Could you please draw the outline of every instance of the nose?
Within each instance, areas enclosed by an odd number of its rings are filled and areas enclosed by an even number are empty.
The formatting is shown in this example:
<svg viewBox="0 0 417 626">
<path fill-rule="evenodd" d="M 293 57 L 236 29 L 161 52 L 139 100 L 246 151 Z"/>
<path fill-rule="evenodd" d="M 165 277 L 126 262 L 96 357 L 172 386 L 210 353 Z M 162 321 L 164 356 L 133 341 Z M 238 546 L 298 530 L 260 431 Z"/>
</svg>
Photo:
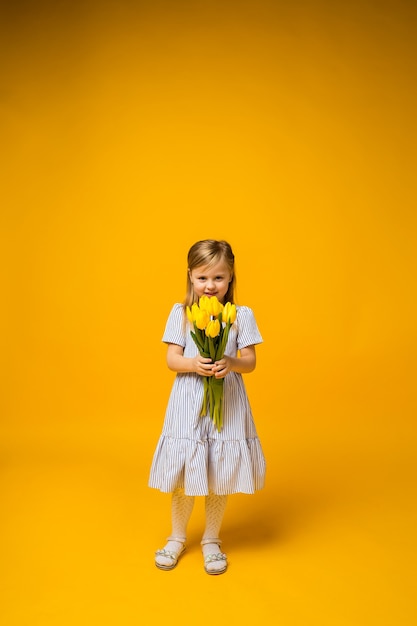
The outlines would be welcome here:
<svg viewBox="0 0 417 626">
<path fill-rule="evenodd" d="M 206 286 L 207 290 L 210 291 L 210 292 L 215 290 L 215 285 L 213 281 L 209 280 L 208 279 Z"/>
</svg>

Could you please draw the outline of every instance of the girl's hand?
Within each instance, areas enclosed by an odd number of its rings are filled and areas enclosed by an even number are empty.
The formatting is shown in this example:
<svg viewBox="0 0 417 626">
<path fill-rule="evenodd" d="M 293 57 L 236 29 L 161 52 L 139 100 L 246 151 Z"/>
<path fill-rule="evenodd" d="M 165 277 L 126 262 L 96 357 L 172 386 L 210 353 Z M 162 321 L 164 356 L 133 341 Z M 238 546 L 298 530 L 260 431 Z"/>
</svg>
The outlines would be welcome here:
<svg viewBox="0 0 417 626">
<path fill-rule="evenodd" d="M 192 359 L 193 363 L 193 371 L 198 374 L 202 376 L 213 376 L 214 372 L 213 371 L 213 364 L 211 359 L 207 358 L 197 355 Z"/>
<path fill-rule="evenodd" d="M 216 378 L 224 378 L 232 369 L 232 360 L 229 356 L 225 355 L 221 360 L 215 362 L 213 366 L 213 373 Z"/>
</svg>

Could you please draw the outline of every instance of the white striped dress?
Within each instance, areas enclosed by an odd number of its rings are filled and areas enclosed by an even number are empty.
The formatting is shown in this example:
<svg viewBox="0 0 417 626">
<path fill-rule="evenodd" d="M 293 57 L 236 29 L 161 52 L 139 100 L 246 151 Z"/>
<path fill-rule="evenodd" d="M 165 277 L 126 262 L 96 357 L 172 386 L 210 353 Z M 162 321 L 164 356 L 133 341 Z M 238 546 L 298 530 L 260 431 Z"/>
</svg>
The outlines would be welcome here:
<svg viewBox="0 0 417 626">
<path fill-rule="evenodd" d="M 203 396 L 203 378 L 195 373 L 177 373 L 169 399 L 162 431 L 154 455 L 150 471 L 149 486 L 164 492 L 171 492 L 177 488 L 184 488 L 186 495 L 207 495 L 209 491 L 221 495 L 236 493 L 253 493 L 264 486 L 265 460 L 255 427 L 242 375 L 235 372 L 229 372 L 224 379 L 223 414 L 223 429 L 218 432 L 209 415 L 200 418 Z M 237 351 L 248 346 L 258 344 L 262 341 L 252 310 L 244 306 L 238 306 L 236 322 L 231 327 L 225 352 L 229 356 L 237 357 Z M 175 304 L 170 313 L 162 340 L 184 347 L 184 357 L 193 357 L 199 353 L 190 334 L 190 325 L 184 318 L 184 310 L 182 304 Z"/>
</svg>

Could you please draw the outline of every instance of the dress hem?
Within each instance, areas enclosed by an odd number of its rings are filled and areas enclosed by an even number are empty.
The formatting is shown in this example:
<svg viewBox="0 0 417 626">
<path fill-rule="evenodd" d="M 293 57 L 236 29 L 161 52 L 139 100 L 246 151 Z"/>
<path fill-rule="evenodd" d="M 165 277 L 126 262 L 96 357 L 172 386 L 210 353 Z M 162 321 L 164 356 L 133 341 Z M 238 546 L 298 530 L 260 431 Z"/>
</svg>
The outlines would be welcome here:
<svg viewBox="0 0 417 626">
<path fill-rule="evenodd" d="M 207 439 L 203 440 L 180 439 L 162 435 L 158 443 L 152 464 L 148 486 L 164 493 L 171 493 L 178 488 L 183 488 L 186 495 L 207 495 L 213 493 L 220 495 L 230 495 L 234 493 L 252 494 L 256 491 L 263 488 L 265 475 L 266 465 L 260 442 L 257 436 L 248 439 L 234 440 Z"/>
</svg>

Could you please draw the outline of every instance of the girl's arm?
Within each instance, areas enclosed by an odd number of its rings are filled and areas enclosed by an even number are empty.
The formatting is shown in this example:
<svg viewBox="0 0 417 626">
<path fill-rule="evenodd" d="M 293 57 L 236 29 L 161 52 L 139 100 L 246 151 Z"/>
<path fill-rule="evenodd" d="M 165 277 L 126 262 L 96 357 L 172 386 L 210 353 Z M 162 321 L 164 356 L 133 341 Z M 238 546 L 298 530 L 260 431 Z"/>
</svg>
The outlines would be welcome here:
<svg viewBox="0 0 417 626">
<path fill-rule="evenodd" d="M 225 355 L 225 356 L 214 364 L 213 368 L 213 372 L 216 378 L 223 378 L 231 371 L 238 373 L 248 373 L 253 371 L 256 366 L 256 353 L 255 346 L 251 345 L 241 349 L 240 352 L 240 357 L 237 358 Z"/>
<path fill-rule="evenodd" d="M 186 373 L 193 372 L 203 376 L 211 376 L 215 373 L 213 370 L 214 366 L 210 358 L 205 358 L 198 355 L 192 358 L 184 357 L 183 352 L 183 347 L 176 344 L 168 344 L 167 353 L 167 364 L 169 369 L 178 373 Z"/>
</svg>

